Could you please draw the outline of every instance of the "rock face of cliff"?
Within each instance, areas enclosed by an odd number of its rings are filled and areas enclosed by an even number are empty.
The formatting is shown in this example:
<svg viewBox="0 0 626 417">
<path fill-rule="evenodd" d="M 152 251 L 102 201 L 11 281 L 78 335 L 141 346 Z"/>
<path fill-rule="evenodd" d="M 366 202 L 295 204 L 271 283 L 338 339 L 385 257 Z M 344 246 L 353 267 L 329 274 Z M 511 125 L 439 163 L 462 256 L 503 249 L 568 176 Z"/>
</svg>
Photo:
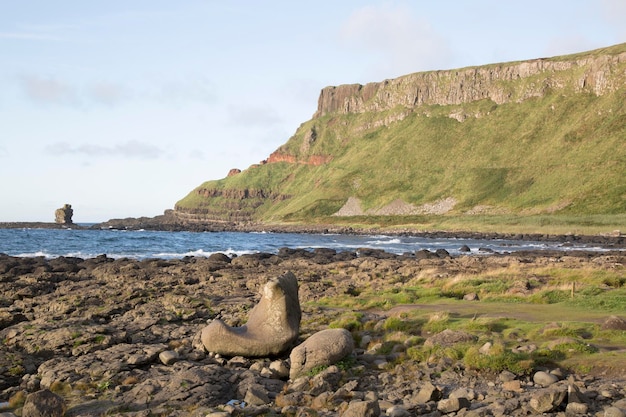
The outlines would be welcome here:
<svg viewBox="0 0 626 417">
<path fill-rule="evenodd" d="M 589 92 L 599 96 L 622 88 L 624 79 L 622 65 L 626 60 L 626 52 L 615 55 L 604 55 L 585 57 L 578 59 L 544 59 L 453 70 L 416 73 L 381 82 L 326 87 L 321 92 L 315 117 L 331 114 L 378 112 L 392 109 L 398 105 L 409 110 L 420 106 L 441 105 L 456 105 L 488 99 L 497 104 L 522 101 L 535 97 L 542 97 L 549 91 L 569 88 L 576 93 Z"/>
<path fill-rule="evenodd" d="M 289 140 L 263 161 L 224 179 L 205 182 L 176 204 L 174 214 L 187 221 L 226 221 L 243 222 L 294 219 L 303 221 L 322 216 L 456 214 L 464 215 L 570 213 L 579 215 L 626 212 L 626 148 L 622 139 L 626 136 L 626 43 L 611 47 L 573 55 L 457 69 L 416 73 L 380 82 L 325 87 L 322 91 L 313 118 L 303 123 Z"/>
</svg>

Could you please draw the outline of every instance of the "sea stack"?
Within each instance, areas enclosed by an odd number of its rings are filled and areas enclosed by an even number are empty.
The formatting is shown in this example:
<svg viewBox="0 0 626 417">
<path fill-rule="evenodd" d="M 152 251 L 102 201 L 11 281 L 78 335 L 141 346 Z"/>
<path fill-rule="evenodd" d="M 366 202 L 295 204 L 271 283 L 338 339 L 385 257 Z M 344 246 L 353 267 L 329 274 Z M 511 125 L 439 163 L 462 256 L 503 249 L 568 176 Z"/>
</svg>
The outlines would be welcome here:
<svg viewBox="0 0 626 417">
<path fill-rule="evenodd" d="M 72 224 L 72 220 L 73 210 L 70 204 L 63 204 L 65 205 L 61 208 L 57 209 L 55 212 L 55 223 L 60 224 Z"/>
</svg>

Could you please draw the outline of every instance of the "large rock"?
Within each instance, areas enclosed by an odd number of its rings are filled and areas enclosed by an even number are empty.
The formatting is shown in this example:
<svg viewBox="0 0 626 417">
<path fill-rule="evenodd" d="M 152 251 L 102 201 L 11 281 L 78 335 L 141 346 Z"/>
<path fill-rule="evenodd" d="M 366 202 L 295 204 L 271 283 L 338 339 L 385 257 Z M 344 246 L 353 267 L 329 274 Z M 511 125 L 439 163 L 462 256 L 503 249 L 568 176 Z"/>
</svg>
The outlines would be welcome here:
<svg viewBox="0 0 626 417">
<path fill-rule="evenodd" d="M 302 343 L 293 349 L 290 355 L 291 366 L 290 373 L 290 378 L 294 379 L 311 370 L 317 367 L 332 365 L 345 357 L 354 350 L 354 341 L 350 332 L 345 329 L 327 329 L 316 333 L 311 336 Z"/>
<path fill-rule="evenodd" d="M 22 411 L 22 417 L 62 417 L 67 409 L 66 404 L 62 397 L 59 396 L 46 389 L 29 394 L 26 398 Z"/>
<path fill-rule="evenodd" d="M 546 389 L 534 392 L 529 402 L 530 407 L 539 413 L 551 412 L 561 405 L 565 399 L 567 394 L 567 389 L 560 387 L 562 388 L 550 389 Z"/>
<path fill-rule="evenodd" d="M 72 209 L 70 204 L 66 204 L 61 208 L 57 209 L 55 212 L 55 222 L 58 224 L 72 224 L 73 209 Z"/>
<path fill-rule="evenodd" d="M 603 330 L 626 330 L 626 320 L 620 317 L 613 315 L 611 316 L 610 316 L 603 322 L 602 327 Z"/>
<path fill-rule="evenodd" d="M 366 401 L 356 400 L 350 402 L 346 410 L 339 415 L 342 417 L 378 417 L 380 414 L 380 409 L 379 405 L 377 401 Z"/>
<path fill-rule="evenodd" d="M 447 329 L 430 337 L 424 342 L 424 347 L 432 347 L 436 346 L 447 347 L 452 346 L 458 343 L 473 342 L 478 338 L 473 335 L 466 332 Z"/>
<path fill-rule="evenodd" d="M 260 301 L 251 311 L 247 323 L 240 327 L 230 327 L 217 318 L 202 330 L 201 339 L 204 346 L 207 351 L 229 356 L 260 357 L 280 354 L 290 348 L 299 335 L 301 312 L 298 296 L 298 284 L 295 275 L 290 272 L 271 280 L 263 288 Z"/>
</svg>

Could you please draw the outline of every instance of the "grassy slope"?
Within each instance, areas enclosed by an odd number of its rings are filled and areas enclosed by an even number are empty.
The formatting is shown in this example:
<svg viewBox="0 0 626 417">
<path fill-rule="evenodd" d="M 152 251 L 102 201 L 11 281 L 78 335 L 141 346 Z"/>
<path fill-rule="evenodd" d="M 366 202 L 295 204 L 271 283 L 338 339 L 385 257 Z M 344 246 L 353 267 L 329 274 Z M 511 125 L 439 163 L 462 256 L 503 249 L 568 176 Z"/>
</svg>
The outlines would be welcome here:
<svg viewBox="0 0 626 417">
<path fill-rule="evenodd" d="M 602 228 L 623 225 L 626 207 L 626 110 L 624 103 L 626 87 L 615 93 L 601 96 L 564 90 L 549 92 L 543 97 L 499 105 L 487 100 L 462 105 L 418 107 L 403 120 L 384 127 L 364 129 L 368 124 L 404 111 L 402 107 L 378 114 L 331 115 L 305 122 L 280 150 L 303 158 L 309 155 L 334 155 L 332 162 L 318 167 L 277 163 L 251 168 L 236 176 L 205 183 L 200 187 L 217 188 L 256 188 L 291 195 L 290 199 L 280 202 L 269 202 L 257 209 L 258 218 L 265 221 L 340 222 L 423 224 L 440 223 L 440 227 L 474 229 L 493 222 L 496 229 L 511 222 L 512 217 L 529 216 L 540 222 L 566 226 L 593 218 Z M 358 220 L 330 218 L 351 195 L 360 198 L 364 209 L 379 208 L 397 199 L 418 205 L 453 196 L 458 202 L 453 211 L 439 220 L 426 216 L 391 220 L 362 216 Z M 464 212 L 478 205 L 487 205 L 506 211 L 510 216 L 462 216 Z M 219 204 L 219 200 L 200 199 L 192 193 L 176 204 L 180 207 L 193 207 L 202 204 Z M 318 137 L 305 155 L 301 155 L 301 144 L 305 135 L 314 126 Z M 448 115 L 459 111 L 471 116 L 460 123 Z"/>
</svg>

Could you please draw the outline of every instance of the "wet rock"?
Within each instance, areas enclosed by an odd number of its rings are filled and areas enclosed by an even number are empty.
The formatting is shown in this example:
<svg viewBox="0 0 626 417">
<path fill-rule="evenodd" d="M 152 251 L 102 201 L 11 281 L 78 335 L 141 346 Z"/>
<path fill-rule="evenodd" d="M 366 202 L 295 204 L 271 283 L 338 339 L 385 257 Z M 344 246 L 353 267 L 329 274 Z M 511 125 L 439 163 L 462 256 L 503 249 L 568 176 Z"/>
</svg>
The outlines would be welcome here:
<svg viewBox="0 0 626 417">
<path fill-rule="evenodd" d="M 202 330 L 202 342 L 207 351 L 229 356 L 241 355 L 248 357 L 256 357 L 276 355 L 286 351 L 298 337 L 301 317 L 301 311 L 298 296 L 298 284 L 294 273 L 287 273 L 277 278 L 271 280 L 264 286 L 260 300 L 250 313 L 247 323 L 240 327 L 230 327 L 217 318 Z"/>
<path fill-rule="evenodd" d="M 231 258 L 224 254 L 222 253 L 218 252 L 210 255 L 207 259 L 212 262 L 229 263 L 231 262 Z"/>
<path fill-rule="evenodd" d="M 327 329 L 314 334 L 292 350 L 290 357 L 291 366 L 290 373 L 290 378 L 294 379 L 306 372 L 319 366 L 325 366 L 333 364 L 344 358 L 354 350 L 354 341 L 350 332 L 345 329 Z"/>
<path fill-rule="evenodd" d="M 434 253 L 433 253 L 426 249 L 422 249 L 415 252 L 415 258 L 418 260 L 430 259 L 439 257 Z"/>
</svg>

